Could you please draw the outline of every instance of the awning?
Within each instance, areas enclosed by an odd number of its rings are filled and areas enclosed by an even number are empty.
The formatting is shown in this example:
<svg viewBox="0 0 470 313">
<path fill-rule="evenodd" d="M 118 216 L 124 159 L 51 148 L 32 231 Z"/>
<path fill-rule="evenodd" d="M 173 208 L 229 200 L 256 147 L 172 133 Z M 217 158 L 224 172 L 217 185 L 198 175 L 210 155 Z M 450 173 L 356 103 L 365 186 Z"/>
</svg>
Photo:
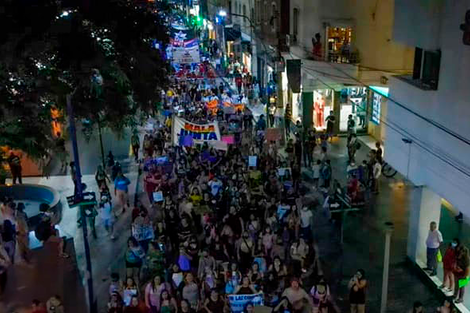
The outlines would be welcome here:
<svg viewBox="0 0 470 313">
<path fill-rule="evenodd" d="M 241 38 L 241 31 L 239 30 L 237 30 L 232 27 L 227 27 L 226 25 L 225 30 L 225 39 L 227 42 L 230 41 L 236 41 L 236 40 Z"/>
<path fill-rule="evenodd" d="M 241 35 L 241 41 L 244 42 L 251 42 L 251 37 L 248 35 L 242 32 Z"/>
</svg>

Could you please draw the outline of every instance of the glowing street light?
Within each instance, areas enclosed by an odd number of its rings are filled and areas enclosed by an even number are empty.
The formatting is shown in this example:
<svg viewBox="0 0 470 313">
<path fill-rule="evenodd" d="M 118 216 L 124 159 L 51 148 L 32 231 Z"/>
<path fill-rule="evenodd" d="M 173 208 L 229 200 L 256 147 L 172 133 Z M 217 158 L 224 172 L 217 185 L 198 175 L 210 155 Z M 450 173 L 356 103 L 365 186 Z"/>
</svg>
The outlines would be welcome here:
<svg viewBox="0 0 470 313">
<path fill-rule="evenodd" d="M 222 17 L 226 17 L 227 16 L 227 12 L 224 10 L 220 10 L 218 13 L 218 15 Z"/>
</svg>

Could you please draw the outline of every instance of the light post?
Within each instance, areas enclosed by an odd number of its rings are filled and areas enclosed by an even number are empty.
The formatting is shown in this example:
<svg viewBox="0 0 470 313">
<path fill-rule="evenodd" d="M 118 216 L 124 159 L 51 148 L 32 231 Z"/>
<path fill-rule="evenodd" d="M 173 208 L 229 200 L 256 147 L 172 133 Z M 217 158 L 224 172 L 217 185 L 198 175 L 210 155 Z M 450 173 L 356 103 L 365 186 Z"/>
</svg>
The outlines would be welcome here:
<svg viewBox="0 0 470 313">
<path fill-rule="evenodd" d="M 75 202 L 79 203 L 83 200 L 82 179 L 78 149 L 74 116 L 72 102 L 73 93 L 66 96 L 67 111 L 69 119 L 69 131 L 71 139 L 76 173 L 76 179 L 75 183 L 76 187 L 76 193 L 74 194 Z M 94 299 L 92 272 L 90 249 L 88 238 L 87 222 L 84 209 L 79 204 L 78 208 L 80 211 L 80 216 L 82 224 L 82 228 L 86 263 L 86 270 L 85 277 L 87 281 L 88 300 L 90 313 L 96 313 L 97 306 Z"/>
<path fill-rule="evenodd" d="M 383 225 L 385 226 L 384 232 L 385 230 L 385 238 L 384 259 L 384 263 L 383 276 L 382 287 L 381 304 L 380 313 L 385 313 L 386 311 L 387 304 L 388 286 L 389 274 L 390 252 L 391 237 L 394 227 L 392 222 L 387 222 Z"/>
</svg>

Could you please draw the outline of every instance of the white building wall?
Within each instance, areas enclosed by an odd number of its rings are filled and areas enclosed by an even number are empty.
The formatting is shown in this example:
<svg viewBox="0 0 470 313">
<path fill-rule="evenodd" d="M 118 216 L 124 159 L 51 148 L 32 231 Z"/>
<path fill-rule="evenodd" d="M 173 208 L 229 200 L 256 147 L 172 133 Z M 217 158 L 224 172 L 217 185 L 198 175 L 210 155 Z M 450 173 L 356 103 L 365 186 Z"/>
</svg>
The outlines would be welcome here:
<svg viewBox="0 0 470 313">
<path fill-rule="evenodd" d="M 408 111 L 407 108 L 437 123 L 466 138 L 470 139 L 470 66 L 470 47 L 462 44 L 462 33 L 459 28 L 465 13 L 470 7 L 470 0 L 459 0 L 447 1 L 443 4 L 438 33 L 423 33 L 423 30 L 435 29 L 436 21 L 427 13 L 418 14 L 418 9 L 425 10 L 417 5 L 424 2 L 420 0 L 408 0 L 410 10 L 414 10 L 413 19 L 407 20 L 408 26 L 404 25 L 394 28 L 394 38 L 401 40 L 406 44 L 441 49 L 442 53 L 438 91 L 424 91 L 396 78 L 392 79 L 390 93 L 391 98 L 404 105 L 405 109 L 389 101 L 388 106 L 385 155 L 387 162 L 406 175 L 409 161 L 409 177 L 415 184 L 428 186 L 435 192 L 446 199 L 465 214 L 470 216 L 470 176 L 470 145 L 459 140 Z M 401 5 L 396 7 L 395 13 L 398 19 L 394 23 L 404 23 L 408 9 L 402 0 L 396 0 Z M 401 141 L 403 137 L 412 139 L 411 154 L 408 146 Z M 432 25 L 426 25 L 429 21 Z"/>
</svg>

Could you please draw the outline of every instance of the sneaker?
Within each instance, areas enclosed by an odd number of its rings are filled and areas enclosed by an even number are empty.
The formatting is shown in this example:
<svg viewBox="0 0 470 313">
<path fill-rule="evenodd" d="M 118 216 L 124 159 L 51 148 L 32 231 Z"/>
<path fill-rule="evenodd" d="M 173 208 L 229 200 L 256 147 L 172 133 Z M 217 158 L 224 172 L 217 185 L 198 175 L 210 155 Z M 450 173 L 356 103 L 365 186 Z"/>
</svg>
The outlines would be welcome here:
<svg viewBox="0 0 470 313">
<path fill-rule="evenodd" d="M 454 302 L 457 304 L 464 302 L 463 301 L 463 300 L 459 298 L 460 299 L 456 299 Z"/>
</svg>

